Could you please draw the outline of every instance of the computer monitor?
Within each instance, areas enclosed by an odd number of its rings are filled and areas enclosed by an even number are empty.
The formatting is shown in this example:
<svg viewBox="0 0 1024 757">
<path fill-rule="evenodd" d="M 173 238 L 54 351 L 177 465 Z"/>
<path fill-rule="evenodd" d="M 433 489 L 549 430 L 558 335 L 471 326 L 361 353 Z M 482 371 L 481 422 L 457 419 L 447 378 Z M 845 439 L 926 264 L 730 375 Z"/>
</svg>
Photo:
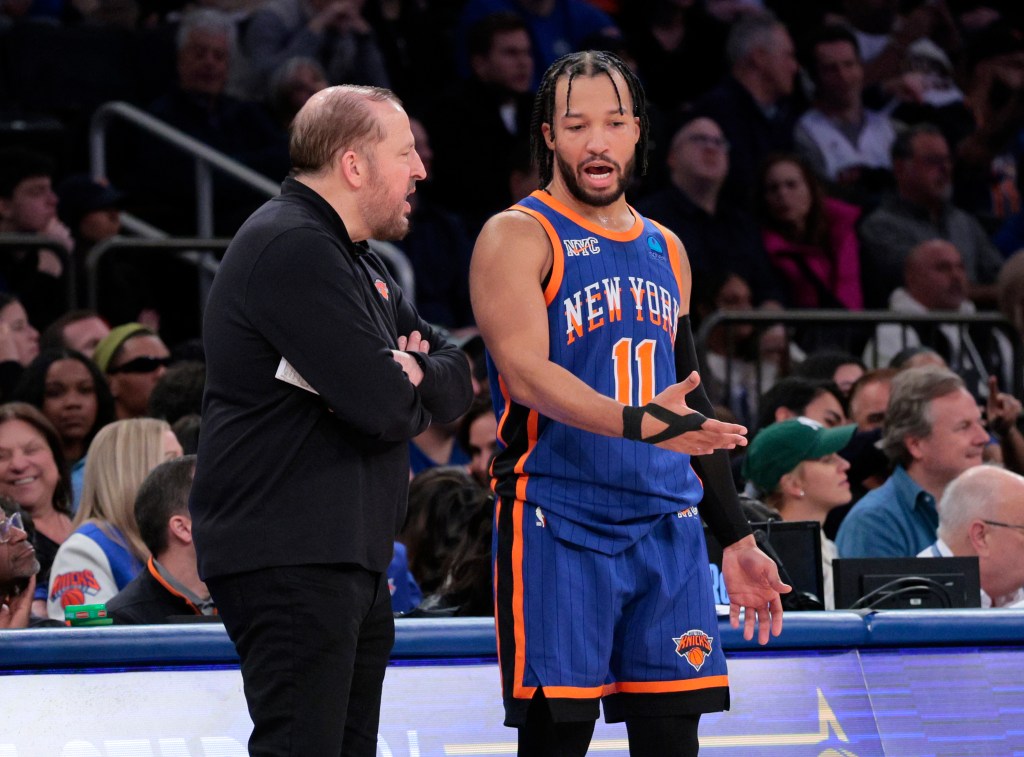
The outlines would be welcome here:
<svg viewBox="0 0 1024 757">
<path fill-rule="evenodd" d="M 977 557 L 954 557 L 916 558 L 853 558 L 837 559 L 832 562 L 835 594 L 836 609 L 924 609 L 980 607 L 980 577 Z"/>
<path fill-rule="evenodd" d="M 792 584 L 795 593 L 808 594 L 823 602 L 823 579 L 821 555 L 820 524 L 814 521 L 777 521 L 750 523 L 760 544 L 766 541 L 782 564 L 783 579 Z M 722 548 L 706 526 L 705 531 L 709 561 L 720 569 L 722 561 Z"/>
</svg>

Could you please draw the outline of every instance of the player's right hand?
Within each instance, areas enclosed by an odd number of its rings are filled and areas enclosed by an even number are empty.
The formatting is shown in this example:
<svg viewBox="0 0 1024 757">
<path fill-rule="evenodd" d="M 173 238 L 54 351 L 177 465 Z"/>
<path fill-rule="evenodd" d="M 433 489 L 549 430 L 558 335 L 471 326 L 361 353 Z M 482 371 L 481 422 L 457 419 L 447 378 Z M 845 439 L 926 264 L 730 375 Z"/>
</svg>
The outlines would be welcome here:
<svg viewBox="0 0 1024 757">
<path fill-rule="evenodd" d="M 710 454 L 719 449 L 732 449 L 738 446 L 746 446 L 747 440 L 745 436 L 747 429 L 741 425 L 723 422 L 715 419 L 707 419 L 698 430 L 687 432 L 660 443 L 655 446 L 691 455 L 703 455 Z M 700 378 L 695 370 L 683 380 L 669 387 L 653 398 L 652 402 L 660 405 L 679 415 L 687 415 L 694 412 L 686 403 L 686 396 L 700 385 Z M 667 424 L 647 414 L 642 421 L 642 437 L 646 438 L 658 433 L 666 428 Z"/>
</svg>

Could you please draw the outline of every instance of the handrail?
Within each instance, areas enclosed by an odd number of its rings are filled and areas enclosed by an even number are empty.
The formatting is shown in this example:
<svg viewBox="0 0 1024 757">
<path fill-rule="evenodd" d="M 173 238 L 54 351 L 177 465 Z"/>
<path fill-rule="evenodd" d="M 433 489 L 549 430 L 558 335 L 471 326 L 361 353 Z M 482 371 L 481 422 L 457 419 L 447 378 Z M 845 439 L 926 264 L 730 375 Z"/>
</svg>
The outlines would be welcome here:
<svg viewBox="0 0 1024 757">
<path fill-rule="evenodd" d="M 100 260 L 108 253 L 115 250 L 133 250 L 141 252 L 180 250 L 179 256 L 193 264 L 201 272 L 208 272 L 210 281 L 216 273 L 219 264 L 211 255 L 195 252 L 195 250 L 216 251 L 226 250 L 230 240 L 222 238 L 180 238 L 152 239 L 130 238 L 116 236 L 97 244 L 89 251 L 85 263 L 88 308 L 98 310 L 98 285 Z M 200 291 L 200 317 L 205 305 L 204 292 Z"/>
<path fill-rule="evenodd" d="M 213 238 L 213 198 L 211 168 L 228 175 L 257 191 L 265 194 L 268 198 L 277 195 L 280 189 L 280 185 L 189 135 L 142 110 L 123 101 L 112 101 L 98 107 L 91 118 L 89 134 L 90 168 L 92 176 L 99 181 L 107 177 L 106 146 L 106 129 L 116 118 L 126 121 L 160 139 L 193 158 L 196 165 L 196 195 L 197 233 L 199 237 Z"/>
<path fill-rule="evenodd" d="M 36 233 L 14 233 L 2 232 L 0 236 L 0 253 L 9 250 L 20 250 L 26 248 L 45 249 L 53 251 L 60 257 L 64 270 L 64 276 L 66 292 L 66 308 L 72 308 L 76 302 L 76 273 L 71 255 L 65 247 L 64 242 L 56 238 Z"/>
<path fill-rule="evenodd" d="M 196 202 L 197 236 L 203 239 L 213 239 L 213 195 L 211 169 L 228 175 L 270 199 L 280 192 L 280 185 L 202 142 L 131 104 L 121 101 L 112 101 L 98 107 L 91 118 L 89 133 L 90 171 L 95 180 L 104 181 L 107 175 L 106 148 L 106 134 L 109 124 L 118 119 L 126 121 L 160 139 L 194 159 L 196 167 Z M 397 248 L 387 249 L 386 244 L 371 240 L 371 245 L 392 266 L 403 292 L 414 302 L 415 277 L 411 264 Z M 127 213 L 122 213 L 123 227 L 150 240 L 169 239 L 168 233 Z M 94 308 L 96 299 L 94 275 L 90 274 L 89 280 L 88 299 Z M 215 274 L 218 265 L 211 259 L 202 262 L 199 270 Z M 201 281 L 200 301 L 205 304 L 205 294 L 212 280 L 210 277 Z M 175 240 L 176 249 L 187 248 L 190 240 Z M 191 246 L 205 249 L 200 244 Z"/>
<path fill-rule="evenodd" d="M 1017 397 L 1024 397 L 1024 351 L 1019 334 L 1010 322 L 997 311 L 966 314 L 955 311 L 933 311 L 928 313 L 914 314 L 885 310 L 848 311 L 843 310 L 810 309 L 795 311 L 773 310 L 743 311 L 717 311 L 704 320 L 695 336 L 698 358 L 701 367 L 707 365 L 708 340 L 711 333 L 717 326 L 753 325 L 761 329 L 778 324 L 787 326 L 808 325 L 839 328 L 855 325 L 875 326 L 890 324 L 906 328 L 915 325 L 952 325 L 962 328 L 977 324 L 990 326 L 1004 332 L 1012 350 L 1012 393 Z M 732 377 L 732 358 L 730 354 L 726 358 L 727 388 Z M 761 383 L 761 364 L 756 364 L 757 386 Z"/>
</svg>

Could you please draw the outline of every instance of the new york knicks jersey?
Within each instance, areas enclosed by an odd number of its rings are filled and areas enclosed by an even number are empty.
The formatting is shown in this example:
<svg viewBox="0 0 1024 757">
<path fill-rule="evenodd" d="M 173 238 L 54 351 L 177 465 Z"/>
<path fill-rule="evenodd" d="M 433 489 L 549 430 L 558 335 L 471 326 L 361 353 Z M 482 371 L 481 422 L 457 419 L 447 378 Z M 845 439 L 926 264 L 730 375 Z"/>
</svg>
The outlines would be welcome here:
<svg viewBox="0 0 1024 757">
<path fill-rule="evenodd" d="M 538 190 L 512 208 L 535 218 L 547 232 L 553 251 L 553 268 L 544 288 L 549 324 L 549 359 L 574 374 L 596 391 L 628 405 L 643 405 L 675 381 L 674 342 L 680 310 L 681 275 L 680 252 L 658 225 L 634 212 L 635 224 L 625 232 L 610 231 L 582 217 L 546 193 Z M 638 540 L 666 512 L 695 516 L 703 490 L 687 456 L 640 442 L 594 434 L 555 421 L 512 401 L 502 378 L 489 360 L 492 395 L 498 420 L 498 438 L 504 446 L 491 467 L 497 494 L 536 507 L 536 517 L 562 539 L 612 555 Z"/>
</svg>

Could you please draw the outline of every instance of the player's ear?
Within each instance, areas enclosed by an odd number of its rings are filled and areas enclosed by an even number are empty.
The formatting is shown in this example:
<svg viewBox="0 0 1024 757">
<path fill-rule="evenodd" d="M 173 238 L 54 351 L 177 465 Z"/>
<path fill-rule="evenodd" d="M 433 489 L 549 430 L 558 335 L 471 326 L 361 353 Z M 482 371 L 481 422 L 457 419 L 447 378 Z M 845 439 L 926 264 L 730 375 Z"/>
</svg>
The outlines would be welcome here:
<svg viewBox="0 0 1024 757">
<path fill-rule="evenodd" d="M 542 135 L 548 148 L 553 150 L 555 147 L 551 124 L 547 123 L 542 123 L 541 126 Z"/>
</svg>

